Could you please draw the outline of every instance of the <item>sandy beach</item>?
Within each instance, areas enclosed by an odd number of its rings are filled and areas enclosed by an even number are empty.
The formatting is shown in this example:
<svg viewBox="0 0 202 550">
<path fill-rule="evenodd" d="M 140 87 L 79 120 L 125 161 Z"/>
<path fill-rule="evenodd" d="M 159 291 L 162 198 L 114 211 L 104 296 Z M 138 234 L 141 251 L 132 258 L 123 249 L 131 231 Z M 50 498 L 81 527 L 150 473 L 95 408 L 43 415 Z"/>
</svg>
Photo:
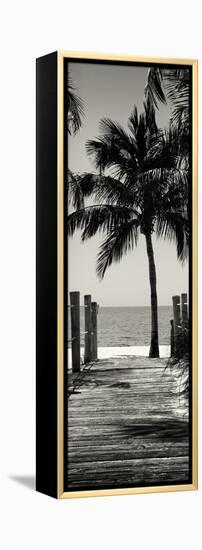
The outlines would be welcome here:
<svg viewBox="0 0 202 550">
<path fill-rule="evenodd" d="M 133 356 L 148 357 L 149 353 L 149 346 L 125 346 L 121 347 L 98 347 L 98 359 L 105 359 L 114 357 Z M 170 357 L 170 345 L 159 345 L 160 354 L 160 358 L 166 358 Z M 71 349 L 68 349 L 68 368 L 71 368 L 72 361 L 71 354 Z M 83 362 L 84 354 L 84 349 L 85 348 L 81 347 L 81 359 Z"/>
</svg>

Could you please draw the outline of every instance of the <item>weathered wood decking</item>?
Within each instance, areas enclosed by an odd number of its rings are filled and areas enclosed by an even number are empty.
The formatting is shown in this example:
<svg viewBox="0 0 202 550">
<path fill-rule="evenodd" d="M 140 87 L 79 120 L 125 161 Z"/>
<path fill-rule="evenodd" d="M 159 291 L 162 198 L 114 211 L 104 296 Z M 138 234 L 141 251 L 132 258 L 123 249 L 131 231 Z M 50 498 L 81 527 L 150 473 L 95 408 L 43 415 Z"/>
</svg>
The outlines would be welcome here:
<svg viewBox="0 0 202 550">
<path fill-rule="evenodd" d="M 69 376 L 68 421 L 68 470 L 67 476 L 68 490 L 104 488 L 176 483 L 189 483 L 189 427 L 186 407 L 176 390 L 176 378 L 174 374 L 165 368 L 166 360 L 137 357 L 121 357 L 99 361 L 79 374 Z"/>
</svg>

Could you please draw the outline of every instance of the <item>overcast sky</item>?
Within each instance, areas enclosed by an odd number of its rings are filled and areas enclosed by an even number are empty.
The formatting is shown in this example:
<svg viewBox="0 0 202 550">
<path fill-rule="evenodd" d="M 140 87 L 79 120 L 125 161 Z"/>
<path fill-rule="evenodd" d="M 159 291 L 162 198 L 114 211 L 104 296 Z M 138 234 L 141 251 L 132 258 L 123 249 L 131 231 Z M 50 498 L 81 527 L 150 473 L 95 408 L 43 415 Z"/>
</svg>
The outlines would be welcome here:
<svg viewBox="0 0 202 550">
<path fill-rule="evenodd" d="M 144 96 L 144 90 L 148 69 L 143 67 L 129 67 L 125 66 L 78 63 L 70 63 L 69 70 L 77 93 L 84 101 L 85 115 L 82 127 L 76 135 L 68 137 L 68 156 L 69 168 L 74 172 L 95 172 L 94 166 L 86 155 L 85 144 L 88 139 L 93 139 L 99 136 L 99 122 L 101 118 L 107 117 L 119 122 L 126 127 L 128 118 L 135 104 L 141 113 Z M 92 294 L 94 299 L 102 306 L 140 306 L 150 305 L 150 294 L 148 264 L 145 240 L 144 236 L 140 236 L 137 248 L 125 256 L 119 264 L 115 264 L 108 269 L 103 280 L 99 280 L 96 274 L 96 258 L 102 238 L 97 235 L 85 243 L 81 243 L 80 235 L 78 231 L 69 241 L 69 291 L 80 290 L 81 294 L 81 301 L 84 294 Z M 167 241 L 158 239 L 153 234 L 153 241 L 157 275 L 157 285 L 159 305 L 171 305 L 172 295 L 187 291 L 188 285 L 188 263 L 182 264 L 177 260 L 175 244 Z M 160 127 L 167 127 L 169 116 L 169 107 L 161 106 L 157 115 L 157 122 Z"/>
</svg>

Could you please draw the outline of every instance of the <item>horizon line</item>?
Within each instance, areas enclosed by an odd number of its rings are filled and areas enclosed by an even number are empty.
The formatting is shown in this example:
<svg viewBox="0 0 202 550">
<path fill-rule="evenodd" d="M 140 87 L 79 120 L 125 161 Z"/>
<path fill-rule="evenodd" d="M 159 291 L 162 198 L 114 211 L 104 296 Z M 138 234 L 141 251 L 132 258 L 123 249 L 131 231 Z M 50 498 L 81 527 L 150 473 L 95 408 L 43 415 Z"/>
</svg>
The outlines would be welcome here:
<svg viewBox="0 0 202 550">
<path fill-rule="evenodd" d="M 99 306 L 100 307 L 113 308 L 111 307 L 115 308 L 128 307 L 126 308 L 142 307 L 146 307 L 151 308 L 151 305 L 120 305 L 102 305 L 97 302 Z M 172 304 L 160 304 L 162 305 L 158 305 L 158 307 L 172 307 Z M 83 303 L 80 307 L 84 307 Z M 94 301 L 93 299 L 92 301 Z"/>
</svg>

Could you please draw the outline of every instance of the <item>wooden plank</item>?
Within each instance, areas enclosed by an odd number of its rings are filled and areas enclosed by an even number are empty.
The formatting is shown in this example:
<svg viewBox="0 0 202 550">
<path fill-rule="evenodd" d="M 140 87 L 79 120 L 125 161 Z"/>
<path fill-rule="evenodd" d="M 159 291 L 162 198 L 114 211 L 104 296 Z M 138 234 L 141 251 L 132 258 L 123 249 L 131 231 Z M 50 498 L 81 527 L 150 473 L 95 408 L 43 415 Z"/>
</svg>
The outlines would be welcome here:
<svg viewBox="0 0 202 550">
<path fill-rule="evenodd" d="M 84 298 L 84 309 L 85 329 L 85 338 L 84 359 L 84 363 L 86 363 L 90 362 L 92 357 L 91 340 L 91 334 L 92 330 L 91 323 L 91 295 L 85 295 Z"/>
<path fill-rule="evenodd" d="M 173 319 L 171 320 L 170 321 L 171 326 L 170 331 L 170 356 L 173 357 L 174 355 L 174 323 Z"/>
<path fill-rule="evenodd" d="M 91 305 L 91 320 L 92 338 L 92 347 L 91 351 L 92 355 L 92 360 L 95 361 L 97 360 L 97 304 L 96 302 L 92 302 Z"/>
<path fill-rule="evenodd" d="M 174 328 L 174 354 L 177 354 L 179 349 L 181 333 L 182 330 L 181 325 L 181 321 L 180 302 L 180 296 L 177 295 L 172 297 L 173 305 Z"/>
<path fill-rule="evenodd" d="M 80 371 L 80 292 L 70 292 L 70 298 L 71 320 L 71 325 L 72 345 L 72 370 L 74 373 Z"/>
<path fill-rule="evenodd" d="M 182 329 L 185 329 L 187 327 L 188 319 L 188 306 L 187 297 L 187 293 L 182 293 L 181 296 L 181 300 L 182 318 Z"/>
</svg>

